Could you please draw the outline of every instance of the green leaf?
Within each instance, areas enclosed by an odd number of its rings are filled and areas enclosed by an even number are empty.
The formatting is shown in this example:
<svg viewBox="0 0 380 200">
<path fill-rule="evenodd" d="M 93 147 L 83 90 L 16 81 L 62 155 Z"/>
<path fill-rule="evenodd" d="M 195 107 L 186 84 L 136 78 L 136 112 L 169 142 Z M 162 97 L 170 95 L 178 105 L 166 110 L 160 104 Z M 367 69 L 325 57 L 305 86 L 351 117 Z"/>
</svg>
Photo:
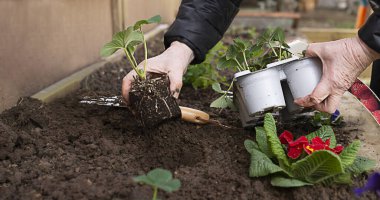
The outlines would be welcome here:
<svg viewBox="0 0 380 200">
<path fill-rule="evenodd" d="M 284 31 L 280 28 L 276 28 L 273 33 L 273 36 L 274 40 L 278 41 L 282 43 L 283 43 L 283 42 L 285 39 L 285 35 Z"/>
<path fill-rule="evenodd" d="M 260 150 L 259 149 L 259 147 L 257 143 L 251 140 L 248 139 L 244 141 L 244 145 L 246 149 L 249 153 L 252 153 L 252 149 Z"/>
<path fill-rule="evenodd" d="M 277 165 L 274 164 L 265 154 L 254 148 L 250 148 L 251 157 L 251 161 L 249 171 L 249 176 L 252 177 L 256 177 L 267 176 L 267 175 L 279 172 L 283 172 L 287 174 L 287 172 Z"/>
<path fill-rule="evenodd" d="M 376 161 L 364 157 L 358 156 L 357 156 L 352 165 L 347 167 L 346 170 L 346 171 L 355 175 L 358 175 L 362 173 L 374 169 L 376 165 Z"/>
<path fill-rule="evenodd" d="M 174 180 L 171 180 L 165 183 L 158 186 L 157 186 L 158 188 L 170 193 L 171 192 L 177 191 L 181 187 L 181 183 L 180 180 L 176 179 L 172 179 Z"/>
<path fill-rule="evenodd" d="M 104 45 L 102 49 L 101 50 L 101 56 L 104 57 L 109 56 L 116 52 L 119 49 L 124 48 L 124 43 L 126 36 L 126 31 L 122 31 L 117 33 L 113 36 L 112 41 Z"/>
<path fill-rule="evenodd" d="M 135 31 L 136 30 L 140 29 L 142 25 L 155 23 L 159 23 L 161 20 L 161 16 L 159 15 L 155 15 L 157 16 L 154 16 L 148 19 L 137 21 L 133 27 Z"/>
<path fill-rule="evenodd" d="M 292 172 L 296 177 L 311 183 L 317 183 L 336 175 L 344 172 L 341 161 L 338 155 L 330 151 L 324 150 L 319 150 L 321 151 L 316 151 L 304 158 L 292 164 Z"/>
<path fill-rule="evenodd" d="M 109 56 L 116 52 L 116 51 L 120 49 L 124 49 L 128 50 L 132 55 L 135 50 L 134 46 L 136 46 L 141 43 L 143 42 L 143 34 L 139 31 L 134 31 L 132 27 L 130 27 L 127 29 L 119 32 L 114 35 L 111 42 L 107 43 L 101 50 L 101 56 L 104 57 Z"/>
<path fill-rule="evenodd" d="M 226 108 L 228 107 L 234 110 L 237 108 L 235 106 L 232 99 L 231 98 L 224 95 L 223 95 L 217 99 L 210 104 L 210 107 L 217 108 Z"/>
<path fill-rule="evenodd" d="M 235 59 L 239 53 L 239 51 L 237 47 L 233 45 L 232 45 L 227 49 L 226 56 L 226 60 Z"/>
<path fill-rule="evenodd" d="M 335 135 L 331 126 L 322 126 L 321 128 L 316 131 L 311 133 L 307 135 L 306 136 L 306 137 L 309 141 L 310 142 L 312 138 L 316 137 L 316 136 L 320 137 L 323 141 L 325 141 L 330 138 L 330 148 L 335 148 L 336 146 L 336 140 Z"/>
<path fill-rule="evenodd" d="M 217 68 L 220 69 L 232 69 L 237 68 L 235 67 L 239 64 L 234 60 L 233 59 L 227 60 L 226 57 L 221 57 L 223 58 L 220 58 L 218 63 L 217 64 Z"/>
<path fill-rule="evenodd" d="M 326 179 L 320 182 L 324 185 L 331 185 L 335 183 L 336 184 L 351 184 L 352 182 L 351 174 L 349 173 L 342 173 L 344 174 L 339 174 L 330 178 Z"/>
<path fill-rule="evenodd" d="M 281 167 L 285 167 L 282 165 L 289 166 L 289 162 L 284 150 L 282 147 L 281 143 L 277 135 L 277 131 L 275 121 L 272 115 L 273 114 L 268 113 L 266 115 L 265 113 L 264 124 L 264 128 L 267 135 L 268 141 L 269 146 L 272 152 L 275 156 L 279 162 Z"/>
<path fill-rule="evenodd" d="M 347 173 L 342 173 L 344 174 L 337 175 L 335 179 L 335 183 L 342 184 L 351 184 L 352 182 L 351 174 Z"/>
<path fill-rule="evenodd" d="M 132 179 L 136 182 L 144 183 L 153 187 L 156 187 L 163 190 L 167 192 L 170 192 L 175 191 L 179 189 L 181 185 L 180 180 L 176 179 L 173 179 L 172 174 L 170 171 L 164 169 L 158 168 L 157 168 L 147 173 L 149 174 L 135 177 Z"/>
<path fill-rule="evenodd" d="M 260 151 L 267 155 L 269 158 L 273 158 L 273 156 L 274 156 L 269 147 L 268 144 L 267 136 L 265 131 L 263 127 L 255 127 L 256 133 L 256 140 L 260 149 Z"/>
<path fill-rule="evenodd" d="M 288 178 L 276 176 L 271 179 L 271 184 L 272 186 L 281 187 L 298 187 L 312 185 L 314 184 L 309 183 L 293 178 Z"/>
<path fill-rule="evenodd" d="M 222 90 L 220 84 L 221 83 L 215 83 L 213 84 L 212 85 L 212 89 L 218 93 L 223 94 L 226 92 Z"/>
<path fill-rule="evenodd" d="M 358 150 L 359 152 L 360 146 L 361 144 L 359 140 L 356 140 L 348 146 L 341 152 L 339 156 L 342 162 L 342 165 L 344 169 L 349 166 L 351 166 L 354 162 L 357 156 Z"/>
</svg>

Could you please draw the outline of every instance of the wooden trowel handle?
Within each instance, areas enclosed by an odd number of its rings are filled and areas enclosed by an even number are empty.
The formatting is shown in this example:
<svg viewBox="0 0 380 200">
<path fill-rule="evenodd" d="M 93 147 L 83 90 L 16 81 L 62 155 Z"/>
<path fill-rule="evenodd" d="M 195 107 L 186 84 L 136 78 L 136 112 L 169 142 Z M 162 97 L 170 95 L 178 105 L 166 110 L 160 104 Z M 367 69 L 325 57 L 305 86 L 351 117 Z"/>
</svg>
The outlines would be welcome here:
<svg viewBox="0 0 380 200">
<path fill-rule="evenodd" d="M 189 122 L 200 124 L 204 124 L 208 123 L 209 119 L 210 118 L 208 114 L 202 111 L 186 107 L 184 107 L 180 106 L 181 111 L 182 115 L 182 120 Z"/>
</svg>

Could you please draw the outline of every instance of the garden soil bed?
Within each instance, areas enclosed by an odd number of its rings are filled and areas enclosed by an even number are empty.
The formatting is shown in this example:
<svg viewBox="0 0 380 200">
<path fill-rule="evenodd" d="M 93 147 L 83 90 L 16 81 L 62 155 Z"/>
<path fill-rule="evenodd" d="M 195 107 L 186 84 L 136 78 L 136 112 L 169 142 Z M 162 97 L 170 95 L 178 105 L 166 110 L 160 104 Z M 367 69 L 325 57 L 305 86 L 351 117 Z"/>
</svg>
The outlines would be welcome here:
<svg viewBox="0 0 380 200">
<path fill-rule="evenodd" d="M 183 182 L 180 190 L 171 194 L 159 193 L 161 199 L 183 200 L 198 199 L 348 199 L 353 199 L 353 188 L 364 184 L 366 176 L 358 177 L 352 186 L 333 185 L 328 187 L 318 186 L 293 189 L 284 189 L 271 187 L 268 178 L 248 178 L 250 158 L 243 145 L 244 139 L 254 139 L 254 131 L 240 129 L 238 113 L 226 110 L 222 111 L 210 108 L 209 105 L 216 96 L 211 90 L 195 90 L 188 86 L 183 87 L 180 97 L 179 104 L 208 112 L 215 119 L 226 125 L 233 127 L 228 129 L 215 125 L 196 125 L 178 120 L 166 122 L 155 129 L 144 131 L 138 127 L 134 117 L 127 109 L 78 104 L 80 98 L 87 95 L 120 95 L 121 80 L 130 69 L 125 59 L 117 63 L 109 64 L 84 80 L 81 89 L 72 94 L 45 105 L 36 99 L 24 98 L 19 101 L 18 105 L 0 114 L 0 199 L 151 199 L 152 192 L 150 188 L 134 183 L 131 178 L 149 171 L 154 168 L 159 167 L 171 170 L 176 178 Z M 359 136 L 357 131 L 345 132 L 335 126 L 339 142 L 344 144 Z M 283 124 L 280 128 L 306 133 L 314 130 L 310 125 L 299 123 L 295 126 Z M 153 56 L 163 51 L 162 40 L 149 42 Z M 367 194 L 366 199 L 377 199 L 373 194 Z M 143 57 L 140 51 L 139 58 Z"/>
</svg>

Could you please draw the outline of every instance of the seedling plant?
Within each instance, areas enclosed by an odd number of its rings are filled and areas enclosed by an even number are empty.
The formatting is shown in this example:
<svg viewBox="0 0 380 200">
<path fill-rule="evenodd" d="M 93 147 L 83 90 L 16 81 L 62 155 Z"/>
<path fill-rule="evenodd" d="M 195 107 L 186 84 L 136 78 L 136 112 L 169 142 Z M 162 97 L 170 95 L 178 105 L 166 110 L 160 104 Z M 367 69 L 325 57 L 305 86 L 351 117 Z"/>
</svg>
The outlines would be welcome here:
<svg viewBox="0 0 380 200">
<path fill-rule="evenodd" d="M 268 29 L 257 38 L 255 42 L 241 39 L 239 38 L 234 39 L 233 44 L 229 46 L 224 56 L 220 58 L 217 65 L 218 69 L 229 69 L 235 72 L 239 72 L 248 70 L 252 72 L 264 69 L 267 64 L 286 59 L 291 57 L 292 55 L 289 51 L 289 47 L 285 40 L 285 34 L 283 30 L 279 28 L 274 29 Z M 225 108 L 227 107 L 234 108 L 232 101 L 231 91 L 233 87 L 233 80 L 226 91 L 220 90 L 221 87 L 219 83 L 214 83 L 213 88 L 216 92 L 221 94 L 221 96 L 209 105 L 216 108 Z"/>
<path fill-rule="evenodd" d="M 127 29 L 119 32 L 115 34 L 110 42 L 104 45 L 104 46 L 101 50 L 101 56 L 105 57 L 109 56 L 113 54 L 118 50 L 122 49 L 124 52 L 134 71 L 136 72 L 140 79 L 145 80 L 146 78 L 146 71 L 147 57 L 148 53 L 146 41 L 142 30 L 142 26 L 147 24 L 158 23 L 161 21 L 161 17 L 158 15 L 145 20 L 138 21 L 132 26 L 127 27 Z M 143 69 L 138 69 L 138 64 L 134 55 L 136 48 L 139 44 L 143 44 L 144 48 L 144 62 Z"/>
<path fill-rule="evenodd" d="M 152 187 L 153 189 L 153 195 L 152 200 L 156 200 L 157 198 L 158 190 L 160 189 L 166 192 L 170 193 L 176 191 L 181 187 L 181 183 L 179 179 L 173 179 L 172 173 L 169 171 L 164 169 L 158 168 L 152 170 L 145 175 L 141 175 L 133 178 L 134 181 L 140 183 L 148 185 Z"/>
<path fill-rule="evenodd" d="M 169 81 L 166 75 L 155 77 L 151 74 L 151 76 L 147 76 L 147 59 L 148 53 L 147 44 L 142 30 L 142 26 L 148 24 L 160 22 L 161 17 L 158 15 L 148 19 L 138 21 L 132 26 L 130 26 L 125 30 L 119 32 L 114 35 L 111 42 L 105 44 L 101 51 L 101 56 L 108 56 L 113 54 L 118 50 L 123 50 L 132 68 L 137 74 L 131 88 L 128 101 L 137 119 L 144 128 L 151 128 L 168 119 L 180 118 L 181 114 L 180 108 L 169 90 Z M 134 54 L 137 48 L 137 46 L 142 44 L 144 48 L 144 59 L 142 68 L 139 66 Z"/>
<path fill-rule="evenodd" d="M 189 66 L 187 71 L 185 75 L 183 81 L 185 85 L 191 85 L 195 89 L 205 89 L 211 87 L 213 84 L 218 83 L 222 85 L 228 86 L 227 82 L 226 77 L 220 74 L 220 70 L 216 68 L 216 63 L 218 63 L 219 59 L 225 52 L 227 48 L 222 42 L 218 42 L 207 54 L 205 59 L 202 63 Z"/>
<path fill-rule="evenodd" d="M 246 140 L 244 144 L 247 150 L 251 155 L 251 161 L 249 171 L 249 176 L 254 177 L 271 176 L 271 185 L 281 187 L 298 187 L 307 185 L 322 184 L 328 185 L 333 184 L 347 184 L 352 182 L 352 177 L 373 169 L 375 165 L 375 161 L 357 155 L 360 148 L 360 141 L 356 140 L 344 148 L 343 146 L 337 144 L 333 129 L 329 126 L 323 126 L 318 130 L 307 135 L 294 139 L 294 135 L 288 131 L 284 131 L 278 138 L 274 117 L 267 112 L 264 119 L 264 127 L 256 127 L 256 142 L 251 140 Z"/>
</svg>

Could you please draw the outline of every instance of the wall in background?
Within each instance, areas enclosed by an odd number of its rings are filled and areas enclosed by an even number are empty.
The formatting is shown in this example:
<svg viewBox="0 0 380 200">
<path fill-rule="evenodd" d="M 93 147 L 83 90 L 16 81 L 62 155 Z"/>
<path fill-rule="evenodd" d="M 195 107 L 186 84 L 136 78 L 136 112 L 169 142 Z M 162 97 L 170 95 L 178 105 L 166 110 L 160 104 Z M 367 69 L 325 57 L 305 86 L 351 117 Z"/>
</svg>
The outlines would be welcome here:
<svg viewBox="0 0 380 200">
<path fill-rule="evenodd" d="M 74 72 L 88 65 L 100 60 L 99 51 L 102 45 L 110 39 L 115 31 L 139 19 L 152 16 L 156 14 L 162 14 L 164 22 L 170 22 L 174 19 L 180 0 L 160 0 L 156 1 L 148 0 L 35 0 L 0 0 L 0 111 L 13 106 L 20 97 L 31 95 Z"/>
</svg>

